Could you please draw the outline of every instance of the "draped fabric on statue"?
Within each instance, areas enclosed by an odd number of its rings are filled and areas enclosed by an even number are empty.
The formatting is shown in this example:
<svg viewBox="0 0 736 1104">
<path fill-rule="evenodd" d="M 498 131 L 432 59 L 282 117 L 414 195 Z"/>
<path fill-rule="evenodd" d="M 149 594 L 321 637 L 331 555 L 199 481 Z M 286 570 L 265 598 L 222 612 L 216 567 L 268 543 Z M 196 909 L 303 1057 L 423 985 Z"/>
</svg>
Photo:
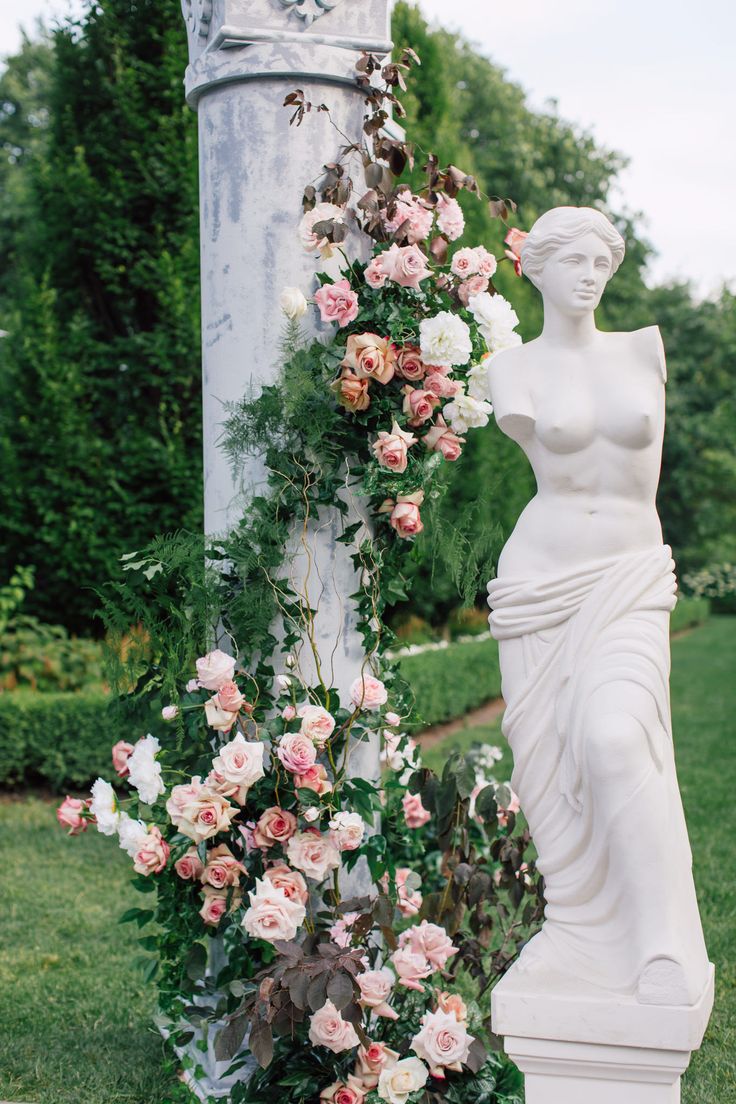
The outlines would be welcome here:
<svg viewBox="0 0 736 1104">
<path fill-rule="evenodd" d="M 690 851 L 675 772 L 669 705 L 669 614 L 675 603 L 676 580 L 669 546 L 589 562 L 568 572 L 529 579 L 503 577 L 488 584 L 491 631 L 499 642 L 506 706 L 503 728 L 514 755 L 512 783 L 528 821 L 545 881 L 546 924 L 519 961 L 529 967 L 540 960 L 608 989 L 633 992 L 645 964 L 655 956 L 695 957 L 697 965 L 691 988 L 694 995 L 708 967 L 692 880 Z M 601 746 L 593 740 L 596 702 L 605 690 L 621 695 L 620 709 L 641 724 L 641 740 L 624 781 L 619 760 L 609 779 L 591 755 L 601 758 Z M 642 859 L 632 864 L 631 848 Z"/>
</svg>

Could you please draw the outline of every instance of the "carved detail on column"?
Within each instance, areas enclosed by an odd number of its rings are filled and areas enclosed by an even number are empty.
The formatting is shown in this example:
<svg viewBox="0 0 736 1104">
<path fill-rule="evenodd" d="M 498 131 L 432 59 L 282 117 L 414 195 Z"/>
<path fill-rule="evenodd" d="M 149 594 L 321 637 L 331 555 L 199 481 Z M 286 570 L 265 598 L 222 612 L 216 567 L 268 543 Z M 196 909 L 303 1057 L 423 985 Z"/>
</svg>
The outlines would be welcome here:
<svg viewBox="0 0 736 1104">
<path fill-rule="evenodd" d="M 307 27 L 322 15 L 334 9 L 342 0 L 281 0 L 282 4 L 289 9 L 291 14 L 296 14 L 298 18 L 302 19 Z"/>
<path fill-rule="evenodd" d="M 213 13 L 213 0 L 181 0 L 182 11 L 185 21 L 191 45 L 203 45 L 209 34 L 211 20 Z"/>
</svg>

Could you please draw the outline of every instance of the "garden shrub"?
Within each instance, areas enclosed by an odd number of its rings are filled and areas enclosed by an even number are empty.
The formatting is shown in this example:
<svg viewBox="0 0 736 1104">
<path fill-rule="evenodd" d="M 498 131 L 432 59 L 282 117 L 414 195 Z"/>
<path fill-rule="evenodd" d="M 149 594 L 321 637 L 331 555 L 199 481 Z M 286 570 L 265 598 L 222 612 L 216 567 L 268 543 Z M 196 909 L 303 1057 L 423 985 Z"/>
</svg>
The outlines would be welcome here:
<svg viewBox="0 0 736 1104">
<path fill-rule="evenodd" d="M 456 718 L 500 695 L 501 691 L 497 643 L 490 636 L 484 640 L 447 646 L 401 658 L 399 666 L 402 677 L 406 679 L 415 695 L 417 711 L 426 724 L 434 724 Z"/>
</svg>

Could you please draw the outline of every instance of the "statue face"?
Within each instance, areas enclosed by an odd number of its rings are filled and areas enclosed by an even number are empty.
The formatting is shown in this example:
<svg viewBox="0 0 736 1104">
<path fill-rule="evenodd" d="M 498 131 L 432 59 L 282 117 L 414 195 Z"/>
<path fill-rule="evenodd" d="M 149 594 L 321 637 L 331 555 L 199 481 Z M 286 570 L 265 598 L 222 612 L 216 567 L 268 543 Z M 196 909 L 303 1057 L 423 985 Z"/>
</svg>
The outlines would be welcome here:
<svg viewBox="0 0 736 1104">
<path fill-rule="evenodd" d="M 538 284 L 546 305 L 550 304 L 564 314 L 578 316 L 594 311 L 598 306 L 612 270 L 612 256 L 610 248 L 592 231 L 561 247 L 546 260 Z"/>
</svg>

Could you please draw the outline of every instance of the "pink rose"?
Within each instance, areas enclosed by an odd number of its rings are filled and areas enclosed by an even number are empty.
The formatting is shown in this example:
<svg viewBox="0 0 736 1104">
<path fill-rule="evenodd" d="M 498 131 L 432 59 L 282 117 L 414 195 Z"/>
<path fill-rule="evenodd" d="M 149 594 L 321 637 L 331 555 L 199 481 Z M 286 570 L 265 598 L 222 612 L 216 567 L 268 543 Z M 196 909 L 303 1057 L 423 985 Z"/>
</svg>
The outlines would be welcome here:
<svg viewBox="0 0 736 1104">
<path fill-rule="evenodd" d="M 317 705 L 307 703 L 300 706 L 297 714 L 301 719 L 300 731 L 319 748 L 323 748 L 334 731 L 335 725 L 335 719 L 326 709 Z"/>
<path fill-rule="evenodd" d="M 377 1086 L 381 1070 L 396 1064 L 399 1058 L 399 1054 L 382 1043 L 378 1042 L 370 1042 L 367 1047 L 361 1045 L 358 1049 L 355 1070 L 356 1075 L 369 1090 Z"/>
<path fill-rule="evenodd" d="M 303 788 L 309 789 L 321 796 L 326 793 L 331 792 L 333 788 L 332 782 L 328 778 L 326 768 L 320 764 L 315 763 L 303 773 L 299 774 L 294 777 L 294 786 L 297 790 Z"/>
<path fill-rule="evenodd" d="M 411 1046 L 415 1053 L 430 1066 L 430 1071 L 433 1076 L 443 1078 L 445 1069 L 460 1071 L 463 1063 L 467 1061 L 471 1044 L 475 1038 L 468 1034 L 464 1023 L 460 1023 L 454 1014 L 439 1010 L 425 1013 L 421 1021 L 422 1027 L 412 1040 Z"/>
<path fill-rule="evenodd" d="M 280 740 L 277 750 L 277 756 L 287 770 L 297 774 L 302 774 L 316 762 L 317 750 L 313 742 L 301 732 L 285 734 Z"/>
<path fill-rule="evenodd" d="M 196 661 L 199 685 L 206 689 L 217 691 L 225 682 L 232 680 L 235 667 L 235 660 L 220 649 L 216 649 Z"/>
<path fill-rule="evenodd" d="M 259 741 L 246 741 L 242 733 L 238 733 L 232 740 L 222 746 L 213 760 L 214 781 L 208 778 L 208 785 L 225 796 L 231 797 L 239 804 L 245 804 L 247 792 L 253 784 L 265 776 L 264 761 L 265 745 Z"/>
<path fill-rule="evenodd" d="M 265 879 L 256 879 L 256 890 L 249 892 L 250 907 L 245 912 L 242 923 L 246 932 L 254 938 L 263 939 L 272 943 L 282 940 L 293 940 L 306 915 L 305 906 L 295 897 L 289 898 L 282 888 Z"/>
<path fill-rule="evenodd" d="M 358 295 L 351 289 L 349 280 L 343 279 L 333 284 L 325 284 L 314 294 L 314 300 L 319 309 L 322 322 L 337 322 L 339 327 L 343 327 L 354 321 L 359 311 Z"/>
<path fill-rule="evenodd" d="M 291 721 L 296 718 L 297 713 L 296 708 L 292 705 L 288 705 L 283 708 L 281 716 L 287 723 Z"/>
<path fill-rule="evenodd" d="M 218 695 L 215 695 L 206 702 L 204 706 L 207 723 L 211 728 L 224 733 L 228 733 L 236 722 L 238 713 L 234 711 L 229 711 L 222 709 L 219 703 Z"/>
<path fill-rule="evenodd" d="M 456 461 L 461 454 L 462 447 L 465 443 L 465 438 L 458 436 L 446 423 L 442 415 L 438 414 L 434 424 L 422 438 L 424 445 L 431 451 L 439 451 L 447 461 Z"/>
<path fill-rule="evenodd" d="M 337 397 L 338 403 L 350 412 L 360 412 L 365 410 L 370 406 L 369 383 L 368 378 L 361 378 L 348 369 L 343 369 L 342 375 L 331 386 Z"/>
<path fill-rule="evenodd" d="M 161 711 L 162 719 L 167 722 L 170 722 L 176 719 L 179 714 L 179 709 L 177 705 L 169 704 L 171 705 L 164 706 Z"/>
<path fill-rule="evenodd" d="M 387 281 L 388 277 L 383 268 L 380 255 L 372 258 L 365 270 L 364 274 L 364 278 L 369 285 L 375 289 L 379 289 L 383 287 Z"/>
<path fill-rule="evenodd" d="M 357 708 L 367 710 L 376 710 L 386 703 L 388 695 L 384 683 L 370 674 L 355 679 L 350 688 L 350 699 Z"/>
<path fill-rule="evenodd" d="M 348 1075 L 347 1082 L 336 1082 L 321 1091 L 319 1099 L 324 1104 L 363 1104 L 365 1097 L 365 1088 L 360 1080 L 352 1075 Z"/>
<path fill-rule="evenodd" d="M 206 865 L 200 873 L 200 879 L 204 884 L 208 884 L 217 889 L 223 889 L 229 886 L 238 886 L 240 875 L 246 873 L 245 867 L 237 860 L 226 844 L 221 844 L 208 852 Z"/>
<path fill-rule="evenodd" d="M 462 282 L 458 289 L 458 295 L 461 303 L 467 307 L 470 298 L 487 291 L 489 284 L 488 279 L 478 274 Z"/>
<path fill-rule="evenodd" d="M 337 847 L 342 851 L 356 850 L 362 842 L 365 831 L 365 823 L 358 813 L 343 811 L 338 811 L 328 823 Z"/>
<path fill-rule="evenodd" d="M 424 988 L 421 981 L 429 976 L 434 970 L 423 955 L 413 952 L 409 947 L 399 947 L 389 958 L 399 977 L 399 984 L 416 991 L 423 992 Z"/>
<path fill-rule="evenodd" d="M 438 215 L 437 219 L 438 229 L 451 241 L 457 240 L 463 233 L 465 222 L 462 210 L 457 200 L 442 193 L 438 196 L 437 211 Z"/>
<path fill-rule="evenodd" d="M 478 269 L 478 257 L 475 249 L 466 247 L 457 251 L 453 256 L 450 268 L 452 273 L 464 279 L 466 279 L 476 273 Z"/>
<path fill-rule="evenodd" d="M 401 719 L 399 715 L 394 712 L 387 712 L 384 718 L 385 724 L 390 727 L 396 727 L 401 724 Z"/>
<path fill-rule="evenodd" d="M 495 256 L 488 251 L 482 246 L 477 246 L 474 251 L 477 263 L 477 271 L 478 275 L 488 278 L 492 277 L 496 271 L 497 267 L 497 262 Z"/>
<path fill-rule="evenodd" d="M 234 680 L 227 680 L 219 689 L 216 695 L 216 699 L 219 707 L 224 711 L 237 713 L 247 705 L 246 701 Z"/>
<path fill-rule="evenodd" d="M 371 447 L 379 464 L 384 467 L 399 473 L 406 471 L 408 459 L 408 449 L 416 442 L 417 438 L 411 434 L 401 429 L 394 419 L 391 432 L 379 431 L 377 438 Z"/>
<path fill-rule="evenodd" d="M 396 355 L 396 374 L 407 380 L 413 381 L 417 381 L 423 378 L 426 372 L 426 367 L 421 359 L 420 348 L 415 345 L 405 345 L 399 349 Z"/>
<path fill-rule="evenodd" d="M 285 862 L 279 862 L 267 868 L 262 876 L 275 887 L 281 889 L 289 900 L 294 900 L 305 906 L 309 895 L 306 883 L 302 875 L 298 871 L 292 870 Z"/>
<path fill-rule="evenodd" d="M 431 230 L 433 219 L 433 210 L 424 206 L 420 198 L 413 196 L 407 189 L 395 202 L 395 212 L 392 218 L 385 220 L 385 228 L 388 232 L 393 234 L 405 223 L 404 230 L 408 242 L 415 244 L 427 237 Z"/>
<path fill-rule="evenodd" d="M 193 693 L 197 691 L 200 687 L 199 680 L 196 678 L 191 678 L 186 684 L 185 690 L 189 693 Z"/>
<path fill-rule="evenodd" d="M 408 417 L 408 424 L 412 426 L 419 426 L 432 417 L 435 407 L 440 403 L 438 398 L 432 391 L 412 387 L 408 385 L 401 389 L 404 396 L 403 411 Z"/>
<path fill-rule="evenodd" d="M 296 833 L 287 841 L 286 849 L 289 862 L 307 877 L 319 882 L 323 881 L 329 873 L 340 865 L 340 854 L 330 834 L 321 834 L 317 828 L 310 828 Z"/>
<path fill-rule="evenodd" d="M 226 798 L 201 783 L 200 777 L 194 777 L 191 783 L 174 787 L 166 804 L 166 810 L 173 824 L 185 835 L 197 843 L 212 837 L 228 828 L 232 819 L 238 810 L 228 802 Z"/>
<path fill-rule="evenodd" d="M 368 332 L 357 335 L 350 335 L 347 340 L 346 354 L 340 365 L 354 372 L 359 379 L 371 379 L 385 385 L 393 378 L 395 370 L 395 350 L 389 339 Z"/>
<path fill-rule="evenodd" d="M 437 970 L 443 969 L 450 957 L 456 954 L 457 950 L 444 928 L 438 925 L 423 920 L 419 925 L 414 925 L 402 932 L 399 938 L 399 946 L 408 948 L 415 953 L 423 956 Z"/>
<path fill-rule="evenodd" d="M 63 827 L 68 829 L 68 835 L 75 836 L 85 831 L 89 823 L 93 822 L 94 818 L 88 814 L 89 802 L 67 796 L 56 811 L 57 822 Z"/>
<path fill-rule="evenodd" d="M 395 981 L 393 973 L 387 967 L 376 970 L 368 970 L 357 976 L 357 981 L 360 988 L 361 995 L 359 1003 L 364 1008 L 371 1009 L 375 1015 L 380 1016 L 394 1020 L 398 1019 L 398 1015 L 392 1007 L 387 1003 L 387 999 L 391 992 Z"/>
<path fill-rule="evenodd" d="M 407 827 L 411 829 L 419 828 L 423 826 L 431 820 L 431 813 L 423 806 L 420 795 L 406 792 L 402 799 L 402 806 Z"/>
<path fill-rule="evenodd" d="M 335 944 L 344 949 L 350 946 L 352 939 L 352 927 L 354 923 L 358 918 L 359 914 L 355 912 L 348 912 L 333 923 L 329 930 L 330 938 Z"/>
<path fill-rule="evenodd" d="M 514 263 L 514 269 L 517 276 L 521 276 L 522 272 L 521 251 L 524 242 L 528 234 L 517 228 L 511 228 L 504 239 L 506 245 L 505 256 Z"/>
<path fill-rule="evenodd" d="M 320 202 L 304 214 L 299 224 L 298 235 L 305 250 L 311 253 L 319 250 L 323 258 L 328 258 L 332 256 L 335 250 L 334 245 L 325 237 L 320 237 L 313 227 L 323 222 L 344 223 L 345 208 L 328 202 Z"/>
<path fill-rule="evenodd" d="M 409 868 L 396 868 L 395 883 L 397 891 L 397 906 L 402 916 L 407 917 L 417 914 L 421 907 L 423 900 L 423 896 L 419 890 L 410 890 L 407 886 L 407 879 L 413 873 Z"/>
<path fill-rule="evenodd" d="M 352 1048 L 359 1044 L 359 1039 L 352 1024 L 344 1020 L 332 1002 L 328 1000 L 320 1009 L 311 1016 L 310 1020 L 309 1039 L 315 1046 L 324 1046 L 336 1054 Z"/>
<path fill-rule="evenodd" d="M 259 849 L 254 840 L 255 821 L 249 821 L 240 826 L 240 832 L 243 838 L 243 845 L 247 854 Z"/>
<path fill-rule="evenodd" d="M 185 854 L 174 863 L 174 868 L 178 876 L 185 880 L 198 880 L 204 870 L 204 865 L 201 860 L 195 847 L 190 847 Z"/>
<path fill-rule="evenodd" d="M 415 536 L 423 530 L 423 524 L 421 520 L 419 508 L 423 501 L 424 495 L 421 489 L 409 495 L 399 495 L 396 500 L 388 499 L 380 507 L 379 512 L 389 513 L 389 523 L 399 537 L 406 539 Z"/>
<path fill-rule="evenodd" d="M 129 772 L 127 764 L 130 757 L 134 750 L 134 746 L 123 740 L 119 740 L 112 748 L 112 761 L 114 769 L 120 778 L 126 778 Z"/>
<path fill-rule="evenodd" d="M 520 809 L 520 804 L 519 799 L 514 791 L 507 787 L 510 792 L 510 798 L 505 806 L 498 805 L 497 814 L 497 818 L 499 825 L 505 827 L 508 823 L 510 814 L 516 814 Z"/>
<path fill-rule="evenodd" d="M 147 833 L 139 843 L 138 848 L 134 854 L 134 870 L 141 875 L 159 874 L 164 868 L 169 858 L 170 850 L 168 843 L 163 839 L 159 828 L 155 825 L 149 825 Z"/>
<path fill-rule="evenodd" d="M 447 1013 L 452 1013 L 459 1022 L 463 1022 L 467 1021 L 468 1011 L 465 1003 L 460 995 L 438 990 L 437 995 L 438 1008 Z"/>
<path fill-rule="evenodd" d="M 220 890 L 208 885 L 203 888 L 204 903 L 199 911 L 200 916 L 207 925 L 217 926 L 227 910 L 228 891 Z M 229 912 L 233 912 L 240 904 L 242 900 L 242 895 L 237 892 L 233 893 Z"/>
<path fill-rule="evenodd" d="M 263 812 L 257 822 L 253 835 L 254 844 L 263 849 L 269 848 L 277 844 L 284 844 L 295 833 L 297 826 L 297 820 L 293 813 L 287 811 L 275 806 Z"/>
<path fill-rule="evenodd" d="M 462 389 L 462 383 L 445 374 L 436 370 L 427 375 L 424 381 L 425 388 L 439 398 L 443 398 L 452 397 Z"/>
<path fill-rule="evenodd" d="M 389 279 L 403 287 L 419 290 L 421 281 L 431 276 L 432 272 L 428 266 L 426 258 L 417 245 L 411 245 L 400 247 L 395 242 L 387 251 L 381 254 L 382 267 Z"/>
</svg>

